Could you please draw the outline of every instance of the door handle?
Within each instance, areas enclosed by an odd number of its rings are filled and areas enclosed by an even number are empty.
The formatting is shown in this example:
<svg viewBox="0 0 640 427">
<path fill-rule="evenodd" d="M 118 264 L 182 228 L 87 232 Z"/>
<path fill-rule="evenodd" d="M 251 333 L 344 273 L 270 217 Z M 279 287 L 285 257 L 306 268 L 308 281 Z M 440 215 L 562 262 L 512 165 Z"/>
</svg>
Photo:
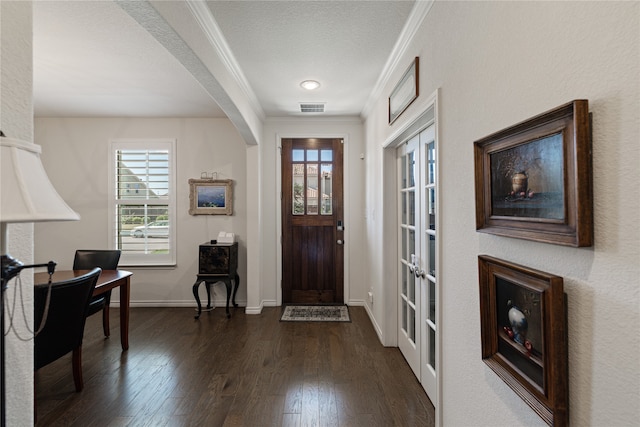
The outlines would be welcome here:
<svg viewBox="0 0 640 427">
<path fill-rule="evenodd" d="M 339 239 L 338 241 L 337 239 L 337 244 L 339 245 L 343 245 L 344 243 L 344 241 Z"/>
</svg>

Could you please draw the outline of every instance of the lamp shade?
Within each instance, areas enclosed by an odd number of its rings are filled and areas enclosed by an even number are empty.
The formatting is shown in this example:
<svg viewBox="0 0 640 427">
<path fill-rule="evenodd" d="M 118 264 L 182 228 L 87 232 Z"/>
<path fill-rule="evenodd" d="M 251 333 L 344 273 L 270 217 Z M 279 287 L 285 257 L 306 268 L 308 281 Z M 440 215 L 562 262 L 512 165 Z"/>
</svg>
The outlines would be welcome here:
<svg viewBox="0 0 640 427">
<path fill-rule="evenodd" d="M 41 147 L 32 143 L 8 137 L 0 137 L 0 223 L 7 223 L 80 220 L 79 215 L 69 207 L 57 192 L 49 180 L 40 159 Z"/>
</svg>

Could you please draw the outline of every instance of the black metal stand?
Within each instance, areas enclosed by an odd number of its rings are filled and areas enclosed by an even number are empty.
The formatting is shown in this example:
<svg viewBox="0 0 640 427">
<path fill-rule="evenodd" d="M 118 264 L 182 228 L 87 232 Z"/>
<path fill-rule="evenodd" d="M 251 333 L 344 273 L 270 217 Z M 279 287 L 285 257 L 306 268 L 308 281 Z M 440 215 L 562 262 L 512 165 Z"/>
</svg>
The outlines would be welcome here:
<svg viewBox="0 0 640 427">
<path fill-rule="evenodd" d="M 1 303 L 0 308 L 1 340 L 2 348 L 0 361 L 2 373 L 0 388 L 1 395 L 0 408 L 2 415 L 0 419 L 0 423 L 1 427 L 6 427 L 6 374 L 5 351 L 5 317 L 4 313 L 5 297 L 5 292 L 11 279 L 17 276 L 23 269 L 28 268 L 47 267 L 50 278 L 55 271 L 56 262 L 52 261 L 42 264 L 25 265 L 11 256 L 7 254 L 1 256 Z"/>
</svg>

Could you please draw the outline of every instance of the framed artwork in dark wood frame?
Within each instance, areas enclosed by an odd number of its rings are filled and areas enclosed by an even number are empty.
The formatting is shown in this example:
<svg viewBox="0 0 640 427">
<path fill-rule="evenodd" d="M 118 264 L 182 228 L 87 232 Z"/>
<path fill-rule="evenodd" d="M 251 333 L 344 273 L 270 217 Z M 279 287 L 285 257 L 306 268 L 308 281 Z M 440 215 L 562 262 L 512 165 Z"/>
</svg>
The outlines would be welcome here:
<svg viewBox="0 0 640 427">
<path fill-rule="evenodd" d="M 568 423 L 568 365 L 566 301 L 561 277 L 481 254 L 478 258 L 479 271 L 482 360 L 549 425 L 565 427 Z"/>
<path fill-rule="evenodd" d="M 404 73 L 399 82 L 397 83 L 388 99 L 388 114 L 389 126 L 393 123 L 408 107 L 419 95 L 419 57 L 415 57 L 414 60 Z"/>
<path fill-rule="evenodd" d="M 233 215 L 233 180 L 203 179 L 189 179 L 190 191 L 190 204 L 189 215 Z"/>
<path fill-rule="evenodd" d="M 480 232 L 577 247 L 593 245 L 593 220 L 591 126 L 587 100 L 575 100 L 474 142 L 476 209 L 476 229 Z"/>
</svg>

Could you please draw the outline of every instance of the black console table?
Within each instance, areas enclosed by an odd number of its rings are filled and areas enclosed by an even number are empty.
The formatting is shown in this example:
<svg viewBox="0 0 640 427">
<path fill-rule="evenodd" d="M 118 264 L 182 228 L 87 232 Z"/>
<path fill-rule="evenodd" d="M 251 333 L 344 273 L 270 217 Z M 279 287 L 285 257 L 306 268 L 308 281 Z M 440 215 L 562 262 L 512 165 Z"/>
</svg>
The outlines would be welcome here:
<svg viewBox="0 0 640 427">
<path fill-rule="evenodd" d="M 235 298 L 239 285 L 240 279 L 237 273 L 238 257 L 238 242 L 231 244 L 220 244 L 204 243 L 199 246 L 199 269 L 196 281 L 193 286 L 193 293 L 197 303 L 198 308 L 198 312 L 194 319 L 200 318 L 202 310 L 201 302 L 199 297 L 198 290 L 201 283 L 205 281 L 208 303 L 206 308 L 211 310 L 211 285 L 221 281 L 225 283 L 227 292 L 226 311 L 227 318 L 230 318 L 229 303 L 233 287 L 233 307 L 239 306 L 235 303 Z M 233 282 L 236 286 L 231 286 Z"/>
</svg>

